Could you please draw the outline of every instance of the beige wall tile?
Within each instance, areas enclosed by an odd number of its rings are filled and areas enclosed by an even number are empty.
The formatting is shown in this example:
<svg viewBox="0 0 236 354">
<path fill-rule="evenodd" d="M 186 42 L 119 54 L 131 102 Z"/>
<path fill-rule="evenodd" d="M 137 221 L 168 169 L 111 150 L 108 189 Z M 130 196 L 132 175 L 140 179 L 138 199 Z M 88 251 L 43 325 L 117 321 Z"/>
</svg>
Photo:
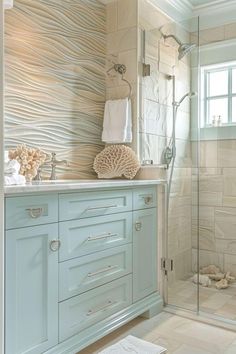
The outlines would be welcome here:
<svg viewBox="0 0 236 354">
<path fill-rule="evenodd" d="M 236 197 L 236 168 L 224 168 L 223 171 L 224 190 L 224 196 L 229 196 Z"/>
<path fill-rule="evenodd" d="M 199 184 L 199 189 L 200 193 L 211 192 L 223 192 L 223 176 L 221 175 L 201 175 L 200 173 Z"/>
<path fill-rule="evenodd" d="M 236 259 L 235 255 L 225 254 L 224 255 L 224 270 L 225 272 L 230 271 L 233 276 L 236 276 Z"/>
<path fill-rule="evenodd" d="M 137 80 L 137 50 L 135 49 L 130 50 L 121 52 L 120 52 L 118 56 L 119 62 L 125 65 L 126 65 L 127 70 L 125 76 L 126 80 L 127 80 L 130 82 L 136 82 Z M 125 84 L 124 81 L 123 84 Z"/>
<path fill-rule="evenodd" d="M 110 33 L 107 36 L 107 53 L 110 54 L 116 53 L 129 50 L 132 49 L 136 49 L 137 47 L 137 27 L 127 29 L 118 31 Z"/>
<path fill-rule="evenodd" d="M 231 239 L 235 239 L 236 241 L 236 208 L 216 208 L 215 211 L 215 234 L 216 238 Z"/>
<path fill-rule="evenodd" d="M 215 240 L 216 250 L 218 252 L 229 254 L 236 254 L 236 239 L 234 240 L 220 239 L 218 238 Z M 236 318 L 236 313 L 235 316 Z"/>
<path fill-rule="evenodd" d="M 221 27 L 212 28 L 200 31 L 200 43 L 210 43 L 224 40 L 225 36 L 225 30 L 224 26 L 219 26 Z"/>
<path fill-rule="evenodd" d="M 205 250 L 200 250 L 199 255 L 199 262 L 200 268 L 207 266 L 210 264 L 214 264 L 219 267 L 222 271 L 224 268 L 224 257 L 222 253 L 218 253 L 213 251 Z M 192 261 L 193 271 L 196 272 L 197 272 L 198 257 L 198 253 L 196 249 L 193 249 L 192 252 Z"/>
<path fill-rule="evenodd" d="M 106 23 L 107 33 L 108 33 L 112 32 L 117 31 L 117 19 L 118 15 L 117 10 L 117 1 L 115 1 L 106 5 Z"/>
<path fill-rule="evenodd" d="M 235 154 L 236 148 L 236 140 L 220 140 L 217 142 L 218 146 L 218 167 L 236 167 L 236 152 Z"/>
<path fill-rule="evenodd" d="M 177 55 L 176 48 L 171 47 L 173 46 L 168 46 L 168 44 L 164 43 L 160 43 L 160 60 L 161 62 L 166 64 L 170 66 L 174 66 L 175 65 L 177 60 L 176 57 Z"/>
<path fill-rule="evenodd" d="M 223 206 L 226 207 L 236 207 L 236 197 L 228 196 L 223 195 Z"/>
<path fill-rule="evenodd" d="M 201 141 L 200 144 L 200 167 L 217 167 L 217 146 L 218 142 L 216 141 Z"/>
<path fill-rule="evenodd" d="M 118 29 L 122 29 L 136 26 L 138 22 L 137 13 L 137 0 L 118 0 Z"/>
</svg>

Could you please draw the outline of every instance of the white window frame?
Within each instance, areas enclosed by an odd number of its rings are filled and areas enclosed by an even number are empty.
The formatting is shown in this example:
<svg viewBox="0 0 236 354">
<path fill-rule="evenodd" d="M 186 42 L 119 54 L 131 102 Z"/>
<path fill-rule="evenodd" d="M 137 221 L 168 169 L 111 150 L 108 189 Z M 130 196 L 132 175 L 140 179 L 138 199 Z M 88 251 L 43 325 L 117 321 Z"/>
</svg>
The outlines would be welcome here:
<svg viewBox="0 0 236 354">
<path fill-rule="evenodd" d="M 228 119 L 227 123 L 222 123 L 222 126 L 225 126 L 236 125 L 236 122 L 232 122 L 232 97 L 236 97 L 236 93 L 232 93 L 232 70 L 236 68 L 236 62 L 232 63 L 232 61 L 230 64 L 224 63 L 211 66 L 202 67 L 203 89 L 203 118 L 204 116 L 203 123 L 204 127 L 210 127 L 212 126 L 212 122 L 210 121 L 209 112 L 209 102 L 212 100 L 216 99 L 227 98 L 228 100 Z M 228 90 L 227 94 L 222 95 L 210 96 L 207 95 L 209 91 L 209 78 L 210 74 L 216 72 L 225 71 L 227 70 L 228 72 Z"/>
</svg>

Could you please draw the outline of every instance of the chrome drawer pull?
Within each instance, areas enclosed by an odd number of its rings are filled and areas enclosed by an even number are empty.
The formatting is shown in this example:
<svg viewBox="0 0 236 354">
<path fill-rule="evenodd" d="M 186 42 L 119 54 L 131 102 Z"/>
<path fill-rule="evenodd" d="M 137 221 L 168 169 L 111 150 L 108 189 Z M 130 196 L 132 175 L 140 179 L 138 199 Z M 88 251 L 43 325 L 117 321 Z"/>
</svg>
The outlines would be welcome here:
<svg viewBox="0 0 236 354">
<path fill-rule="evenodd" d="M 51 251 L 55 252 L 58 251 L 61 245 L 61 241 L 59 240 L 52 240 L 50 243 L 50 247 Z"/>
<path fill-rule="evenodd" d="M 106 206 L 94 207 L 89 207 L 85 210 L 87 211 L 90 211 L 104 209 L 117 207 L 117 205 L 104 205 Z"/>
<path fill-rule="evenodd" d="M 110 307 L 112 305 L 116 304 L 116 302 L 111 302 L 113 301 L 109 300 L 108 303 L 101 307 L 95 310 L 90 310 L 87 312 L 87 316 L 90 316 L 95 314 L 101 311 L 103 311 Z"/>
<path fill-rule="evenodd" d="M 135 223 L 135 227 L 136 231 L 140 231 L 142 227 L 142 223 L 140 221 L 136 221 Z"/>
<path fill-rule="evenodd" d="M 41 216 L 42 216 L 43 210 L 43 208 L 29 208 L 25 210 L 28 211 L 30 216 L 32 217 L 30 218 L 37 218 Z"/>
<path fill-rule="evenodd" d="M 104 234 L 96 236 L 89 236 L 87 239 L 87 241 L 94 241 L 104 239 L 111 237 L 114 237 L 118 235 L 117 233 L 108 233 Z"/>
<path fill-rule="evenodd" d="M 108 267 L 104 268 L 92 273 L 88 273 L 87 277 L 92 277 L 105 272 L 109 271 L 118 267 L 117 265 L 112 265 L 114 266 L 109 265 Z"/>
</svg>

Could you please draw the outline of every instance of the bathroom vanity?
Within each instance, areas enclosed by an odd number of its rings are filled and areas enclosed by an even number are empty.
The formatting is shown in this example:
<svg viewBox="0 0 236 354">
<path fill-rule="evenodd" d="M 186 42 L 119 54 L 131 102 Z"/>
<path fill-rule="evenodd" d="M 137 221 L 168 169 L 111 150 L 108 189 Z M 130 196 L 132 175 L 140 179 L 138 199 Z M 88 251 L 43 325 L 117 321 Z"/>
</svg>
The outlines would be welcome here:
<svg viewBox="0 0 236 354">
<path fill-rule="evenodd" d="M 118 181 L 64 181 L 44 182 L 32 185 L 7 187 L 5 191 L 5 233 L 6 255 L 6 276 L 5 317 L 6 337 L 5 354 L 63 354 L 76 353 L 83 348 L 139 315 L 152 316 L 162 310 L 162 300 L 157 290 L 157 270 L 158 266 L 157 253 L 157 185 L 162 181 Z"/>
</svg>

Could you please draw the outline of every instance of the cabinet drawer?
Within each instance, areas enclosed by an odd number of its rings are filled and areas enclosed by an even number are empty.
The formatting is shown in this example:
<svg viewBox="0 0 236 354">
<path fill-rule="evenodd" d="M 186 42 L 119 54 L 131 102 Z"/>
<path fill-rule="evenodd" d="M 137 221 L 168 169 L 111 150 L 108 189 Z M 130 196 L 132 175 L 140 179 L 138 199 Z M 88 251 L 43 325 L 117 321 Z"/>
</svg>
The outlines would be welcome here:
<svg viewBox="0 0 236 354">
<path fill-rule="evenodd" d="M 128 274 L 132 272 L 132 244 L 118 247 L 87 256 L 81 257 L 60 263 L 59 268 L 59 295 L 60 301 L 64 300 L 104 284 Z"/>
<path fill-rule="evenodd" d="M 107 249 L 112 247 L 121 245 L 132 241 L 132 212 L 122 213 L 118 214 L 71 221 L 63 222 L 59 223 L 59 236 L 61 243 L 61 247 L 59 253 L 59 257 L 60 261 L 71 259 L 80 256 Z"/>
<path fill-rule="evenodd" d="M 95 216 L 111 214 L 120 212 L 124 212 L 128 211 L 132 209 L 132 192 L 127 190 L 119 190 L 117 191 L 109 191 L 89 192 L 85 192 L 69 194 L 61 194 L 59 197 L 59 217 L 60 221 L 67 220 L 83 218 Z"/>
<path fill-rule="evenodd" d="M 87 328 L 109 316 L 129 306 L 132 301 L 132 276 L 129 275 L 85 293 L 74 297 L 68 300 L 59 303 L 59 340 L 60 342 L 77 333 L 86 328 Z"/>
<path fill-rule="evenodd" d="M 33 226 L 42 224 L 53 223 L 58 221 L 58 195 L 42 195 L 40 196 L 30 196 L 7 198 L 6 201 L 6 229 L 12 229 L 22 227 Z"/>
<path fill-rule="evenodd" d="M 157 203 L 156 190 L 156 188 L 154 187 L 143 187 L 145 188 L 141 188 L 135 189 L 133 191 L 133 208 L 134 210 L 155 207 Z"/>
</svg>

